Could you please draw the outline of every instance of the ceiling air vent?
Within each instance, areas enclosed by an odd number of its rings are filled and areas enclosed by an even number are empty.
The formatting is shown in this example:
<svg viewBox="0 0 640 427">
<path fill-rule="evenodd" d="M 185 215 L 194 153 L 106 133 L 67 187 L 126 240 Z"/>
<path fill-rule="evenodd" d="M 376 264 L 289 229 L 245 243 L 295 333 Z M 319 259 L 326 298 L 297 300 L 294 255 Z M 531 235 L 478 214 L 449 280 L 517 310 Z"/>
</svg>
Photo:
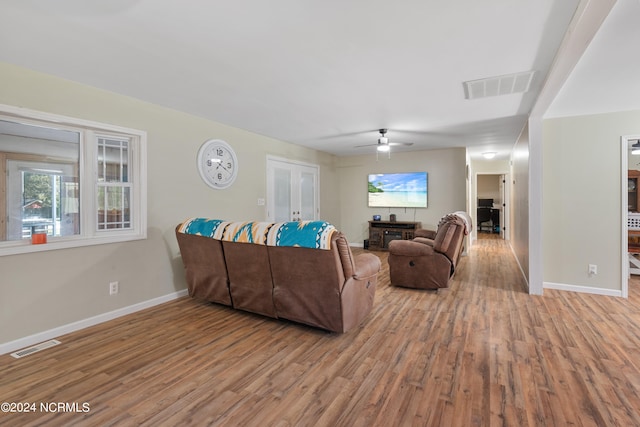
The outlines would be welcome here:
<svg viewBox="0 0 640 427">
<path fill-rule="evenodd" d="M 466 99 L 473 99 L 486 97 L 519 93 L 523 93 L 528 91 L 535 71 L 522 72 L 482 79 L 463 82 Z"/>
</svg>

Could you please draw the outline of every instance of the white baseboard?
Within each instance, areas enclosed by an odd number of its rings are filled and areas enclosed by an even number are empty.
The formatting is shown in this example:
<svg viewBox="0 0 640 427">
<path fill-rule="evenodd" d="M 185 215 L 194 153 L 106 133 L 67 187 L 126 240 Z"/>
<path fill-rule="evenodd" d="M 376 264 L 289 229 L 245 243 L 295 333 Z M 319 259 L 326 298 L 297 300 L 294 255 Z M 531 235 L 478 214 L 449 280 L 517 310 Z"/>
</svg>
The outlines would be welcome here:
<svg viewBox="0 0 640 427">
<path fill-rule="evenodd" d="M 543 282 L 543 289 L 550 289 L 583 293 L 587 293 L 608 296 L 622 297 L 622 293 L 621 290 L 608 289 L 604 288 L 599 288 L 566 284 L 557 283 L 549 282 Z"/>
<path fill-rule="evenodd" d="M 0 355 L 8 353 L 27 347 L 79 330 L 101 323 L 148 308 L 188 295 L 188 291 L 186 289 L 179 291 L 109 312 L 75 322 L 45 331 L 12 341 L 0 344 Z"/>
</svg>

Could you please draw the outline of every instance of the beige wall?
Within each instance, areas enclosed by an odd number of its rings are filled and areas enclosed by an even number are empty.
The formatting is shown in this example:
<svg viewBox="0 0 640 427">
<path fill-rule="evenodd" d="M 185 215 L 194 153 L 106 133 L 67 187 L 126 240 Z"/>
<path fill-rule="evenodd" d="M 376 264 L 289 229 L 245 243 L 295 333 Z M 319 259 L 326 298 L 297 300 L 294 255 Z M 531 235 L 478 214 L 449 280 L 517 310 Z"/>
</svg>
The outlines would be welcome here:
<svg viewBox="0 0 640 427">
<path fill-rule="evenodd" d="M 474 173 L 479 174 L 504 174 L 509 172 L 509 160 L 480 160 L 474 160 L 471 162 L 473 169 Z"/>
<path fill-rule="evenodd" d="M 493 199 L 495 204 L 502 204 L 500 189 L 500 181 L 501 175 L 489 174 L 482 174 L 477 176 L 477 198 L 489 199 Z"/>
<path fill-rule="evenodd" d="M 522 272 L 529 284 L 529 269 L 530 253 L 529 246 L 530 242 L 529 237 L 529 129 L 527 125 L 522 132 L 512 151 L 511 157 L 510 182 L 511 189 L 510 212 L 510 231 L 511 245 Z"/>
<path fill-rule="evenodd" d="M 265 219 L 264 207 L 257 205 L 257 198 L 266 198 L 266 155 L 273 155 L 320 165 L 322 217 L 341 228 L 339 193 L 333 190 L 339 188 L 334 156 L 267 138 L 248 132 L 129 98 L 27 70 L 16 66 L 0 63 L 0 103 L 148 131 L 148 240 L 0 257 L 0 344 L 4 343 L 169 294 L 185 288 L 184 277 L 174 234 L 175 224 L 190 216 L 207 216 L 238 220 Z M 236 151 L 239 159 L 239 174 L 236 182 L 230 189 L 218 191 L 209 188 L 200 179 L 194 162 L 201 143 L 210 138 L 221 138 L 230 143 Z M 120 281 L 120 293 L 114 296 L 108 295 L 108 283 L 115 280 Z"/>
<path fill-rule="evenodd" d="M 462 148 L 453 149 L 429 150 L 406 153 L 391 153 L 391 159 L 381 155 L 377 161 L 375 151 L 367 155 L 343 157 L 337 159 L 340 184 L 337 188 L 340 194 L 340 223 L 350 242 L 362 244 L 364 239 L 368 238 L 368 222 L 374 214 L 380 214 L 386 221 L 391 213 L 397 214 L 397 221 L 420 221 L 423 227 L 435 229 L 440 218 L 447 213 L 466 209 L 466 181 L 465 176 L 466 150 Z M 367 203 L 367 176 L 371 173 L 400 172 L 419 172 L 428 171 L 428 208 L 368 208 Z"/>
<path fill-rule="evenodd" d="M 561 118 L 548 119 L 543 122 L 543 249 L 544 281 L 546 287 L 578 287 L 617 291 L 621 290 L 621 225 L 622 218 L 620 192 L 621 162 L 621 135 L 640 134 L 640 110 L 623 112 Z M 592 277 L 588 275 L 588 264 L 597 264 L 599 273 Z"/>
</svg>

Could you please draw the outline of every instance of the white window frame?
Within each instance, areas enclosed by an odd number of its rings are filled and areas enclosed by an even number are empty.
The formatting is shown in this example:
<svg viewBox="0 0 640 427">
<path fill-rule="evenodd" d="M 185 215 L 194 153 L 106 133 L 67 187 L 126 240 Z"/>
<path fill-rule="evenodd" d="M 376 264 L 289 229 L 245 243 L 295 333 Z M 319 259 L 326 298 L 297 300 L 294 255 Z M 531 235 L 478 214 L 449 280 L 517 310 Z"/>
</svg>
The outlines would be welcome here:
<svg viewBox="0 0 640 427">
<path fill-rule="evenodd" d="M 45 126 L 69 128 L 80 133 L 79 181 L 80 185 L 80 235 L 49 237 L 46 244 L 33 245 L 27 239 L 0 242 L 0 256 L 28 253 L 145 239 L 147 238 L 147 133 L 144 131 L 32 110 L 8 105 L 0 104 L 0 119 L 28 122 Z M 128 138 L 130 142 L 131 165 L 129 165 L 129 179 L 131 183 L 130 217 L 131 227 L 124 229 L 110 229 L 98 230 L 97 219 L 97 143 L 98 137 Z"/>
</svg>

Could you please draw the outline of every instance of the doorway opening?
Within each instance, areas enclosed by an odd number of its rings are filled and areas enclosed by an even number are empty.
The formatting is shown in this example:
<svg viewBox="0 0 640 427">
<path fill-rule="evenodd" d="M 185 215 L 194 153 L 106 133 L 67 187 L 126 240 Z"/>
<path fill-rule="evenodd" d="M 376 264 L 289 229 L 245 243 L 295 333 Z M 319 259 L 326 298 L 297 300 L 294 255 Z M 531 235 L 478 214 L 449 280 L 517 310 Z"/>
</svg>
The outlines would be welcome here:
<svg viewBox="0 0 640 427">
<path fill-rule="evenodd" d="M 622 167 L 621 180 L 621 211 L 622 215 L 621 240 L 621 293 L 623 298 L 628 298 L 629 279 L 640 278 L 640 155 L 640 135 L 621 136 L 621 163 Z"/>
<path fill-rule="evenodd" d="M 508 184 L 508 174 L 503 173 L 489 174 L 480 174 L 476 174 L 475 221 L 476 238 L 495 238 L 508 239 L 507 231 L 509 227 Z"/>
</svg>

